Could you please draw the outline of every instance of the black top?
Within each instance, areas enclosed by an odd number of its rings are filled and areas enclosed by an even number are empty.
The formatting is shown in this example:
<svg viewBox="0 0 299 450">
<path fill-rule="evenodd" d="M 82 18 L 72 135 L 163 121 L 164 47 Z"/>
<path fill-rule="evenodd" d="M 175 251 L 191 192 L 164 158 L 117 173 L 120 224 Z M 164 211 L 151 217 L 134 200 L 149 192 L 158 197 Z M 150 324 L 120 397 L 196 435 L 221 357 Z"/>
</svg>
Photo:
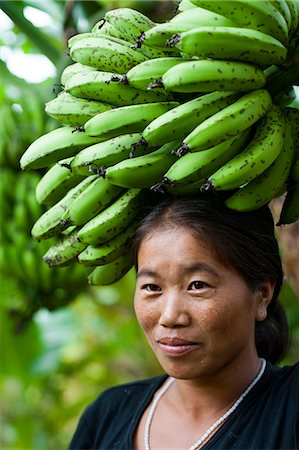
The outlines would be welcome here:
<svg viewBox="0 0 299 450">
<path fill-rule="evenodd" d="M 259 381 L 236 409 L 203 447 L 204 450 L 208 449 L 277 450 L 299 450 L 299 362 L 295 365 L 281 368 L 276 367 L 267 362 L 265 372 Z M 84 450 L 90 449 L 105 450 L 127 450 L 133 448 L 132 442 L 133 434 L 142 415 L 156 391 L 163 383 L 168 375 L 163 375 L 153 378 L 113 387 L 103 392 L 85 411 L 80 419 L 77 429 L 70 444 L 69 449 Z"/>
</svg>

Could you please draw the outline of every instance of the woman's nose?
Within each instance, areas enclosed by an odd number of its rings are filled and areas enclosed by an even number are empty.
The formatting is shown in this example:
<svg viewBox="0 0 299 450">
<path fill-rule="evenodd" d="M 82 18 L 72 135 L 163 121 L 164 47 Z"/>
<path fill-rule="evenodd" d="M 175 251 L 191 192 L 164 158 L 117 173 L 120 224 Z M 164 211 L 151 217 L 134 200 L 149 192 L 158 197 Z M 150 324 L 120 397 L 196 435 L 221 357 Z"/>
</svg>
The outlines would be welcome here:
<svg viewBox="0 0 299 450">
<path fill-rule="evenodd" d="M 161 308 L 159 322 L 161 326 L 170 328 L 177 327 L 183 327 L 189 325 L 190 321 L 190 316 L 188 312 L 184 301 L 178 293 L 170 293 L 168 294 L 164 294 L 161 303 Z"/>
</svg>

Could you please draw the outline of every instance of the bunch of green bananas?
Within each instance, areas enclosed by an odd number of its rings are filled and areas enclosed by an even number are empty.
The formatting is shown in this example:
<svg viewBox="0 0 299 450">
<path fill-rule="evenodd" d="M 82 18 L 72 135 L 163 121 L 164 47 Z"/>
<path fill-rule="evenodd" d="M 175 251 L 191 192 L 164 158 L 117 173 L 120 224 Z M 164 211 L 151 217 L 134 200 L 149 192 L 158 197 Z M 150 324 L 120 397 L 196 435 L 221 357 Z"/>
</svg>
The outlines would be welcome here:
<svg viewBox="0 0 299 450">
<path fill-rule="evenodd" d="M 279 224 L 289 223 L 299 219 L 298 131 L 299 110 L 285 106 L 267 90 L 267 83 L 279 68 L 289 64 L 289 56 L 298 37 L 299 4 L 296 0 L 263 1 L 182 0 L 176 15 L 165 23 L 157 24 L 141 13 L 129 8 L 119 8 L 109 11 L 89 32 L 77 35 L 69 40 L 69 50 L 74 63 L 65 69 L 60 79 L 64 89 L 57 97 L 46 104 L 46 112 L 64 125 L 32 142 L 22 157 L 20 166 L 24 169 L 49 168 L 36 187 L 36 199 L 50 208 L 33 224 L 32 236 L 40 241 L 58 235 L 61 239 L 49 248 L 43 258 L 50 267 L 78 263 L 93 267 L 88 277 L 91 284 L 110 284 L 120 279 L 131 267 L 129 254 L 130 241 L 141 207 L 145 202 L 150 189 L 160 189 L 179 195 L 211 190 L 227 191 L 226 206 L 241 211 L 251 211 L 287 192 Z M 293 92 L 292 83 L 280 89 Z"/>
<path fill-rule="evenodd" d="M 83 267 L 66 267 L 59 270 L 52 270 L 45 264 L 41 263 L 43 254 L 47 251 L 50 245 L 54 245 L 56 239 L 46 242 L 33 241 L 30 237 L 30 229 L 39 216 L 45 212 L 45 208 L 36 201 L 35 190 L 41 176 L 34 173 L 18 173 L 7 167 L 2 169 L 0 180 L 0 194 L 2 213 L 5 220 L 1 221 L 0 232 L 1 239 L 0 254 L 0 267 L 2 282 L 15 283 L 15 290 L 22 295 L 12 295 L 8 300 L 4 294 L 1 300 L 1 306 L 13 313 L 23 321 L 30 318 L 39 308 L 44 307 L 50 310 L 60 307 L 72 300 L 75 296 L 86 284 L 86 274 Z M 65 288 L 65 279 L 69 280 L 69 288 Z"/>
</svg>

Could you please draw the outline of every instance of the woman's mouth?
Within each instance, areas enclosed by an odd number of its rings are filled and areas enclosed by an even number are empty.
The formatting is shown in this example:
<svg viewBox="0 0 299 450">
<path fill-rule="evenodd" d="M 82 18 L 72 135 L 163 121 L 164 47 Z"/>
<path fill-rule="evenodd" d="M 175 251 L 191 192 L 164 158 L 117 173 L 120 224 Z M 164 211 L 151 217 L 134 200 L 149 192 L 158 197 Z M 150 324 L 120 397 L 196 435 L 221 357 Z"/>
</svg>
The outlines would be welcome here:
<svg viewBox="0 0 299 450">
<path fill-rule="evenodd" d="M 194 350 L 198 348 L 199 344 L 194 342 L 183 339 L 177 338 L 162 338 L 157 341 L 160 348 L 166 355 L 171 356 L 181 356 Z"/>
</svg>

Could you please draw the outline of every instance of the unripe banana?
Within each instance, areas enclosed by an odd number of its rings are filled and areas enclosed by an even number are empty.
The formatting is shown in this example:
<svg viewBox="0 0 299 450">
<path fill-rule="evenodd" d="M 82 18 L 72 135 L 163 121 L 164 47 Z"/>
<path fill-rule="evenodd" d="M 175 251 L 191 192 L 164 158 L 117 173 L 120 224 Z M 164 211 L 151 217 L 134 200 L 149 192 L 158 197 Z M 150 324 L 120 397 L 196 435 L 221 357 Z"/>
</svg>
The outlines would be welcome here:
<svg viewBox="0 0 299 450">
<path fill-rule="evenodd" d="M 174 107 L 178 106 L 178 102 L 158 102 L 156 103 L 147 103 L 116 108 L 102 113 L 92 118 L 85 123 L 84 128 L 87 135 L 95 137 L 96 136 L 107 139 L 115 137 L 122 134 L 135 133 L 141 132 L 152 120 Z"/>
<path fill-rule="evenodd" d="M 146 103 L 152 102 L 165 101 L 170 97 L 159 92 L 139 90 L 127 85 L 110 82 L 111 78 L 116 74 L 112 72 L 106 72 L 96 71 L 94 72 L 78 73 L 69 79 L 65 86 L 65 90 L 76 97 L 91 99 L 96 100 L 116 106 L 123 106 Z"/>
<path fill-rule="evenodd" d="M 165 72 L 176 65 L 181 63 L 187 61 L 181 57 L 160 57 L 162 58 L 151 59 L 143 62 L 135 66 L 129 70 L 126 74 L 121 77 L 118 77 L 120 82 L 127 83 L 131 86 L 138 89 L 147 90 L 148 86 L 152 83 L 161 78 Z"/>
<path fill-rule="evenodd" d="M 146 60 L 148 58 L 143 54 L 133 49 L 124 44 L 120 44 L 104 37 L 90 37 L 85 39 L 79 40 L 70 48 L 70 55 L 73 60 L 82 64 L 93 67 L 103 71 L 110 71 L 112 70 L 118 73 L 126 73 L 130 68 L 139 63 Z"/>
<path fill-rule="evenodd" d="M 94 34 L 93 32 L 86 32 L 84 33 L 79 33 L 73 36 L 68 39 L 68 48 L 71 49 L 73 45 L 80 41 L 84 39 L 84 40 L 90 38 L 98 37 L 98 34 Z"/>
<path fill-rule="evenodd" d="M 87 266 L 103 265 L 111 262 L 116 259 L 120 256 L 128 251 L 128 247 L 137 224 L 134 220 L 128 227 L 119 234 L 109 241 L 99 246 L 88 245 L 85 250 L 80 253 L 78 257 L 79 262 Z"/>
<path fill-rule="evenodd" d="M 180 0 L 178 6 L 178 11 L 183 12 L 192 9 L 192 11 L 195 7 L 196 9 L 196 5 L 192 2 L 189 0 Z"/>
<path fill-rule="evenodd" d="M 62 217 L 65 217 L 65 211 L 69 208 L 71 204 L 79 195 L 97 176 L 91 176 L 84 179 L 75 187 L 68 192 L 62 199 L 43 214 L 35 223 L 32 228 L 31 233 L 34 238 L 38 240 L 47 239 L 60 233 L 68 228 L 70 224 L 70 220 L 66 219 L 62 220 Z"/>
<path fill-rule="evenodd" d="M 212 60 L 206 59 L 198 59 L 200 60 L 189 61 L 178 65 L 170 69 L 163 75 L 161 84 L 167 91 L 187 93 L 198 92 L 209 92 L 217 90 L 222 91 L 235 91 L 240 92 L 258 89 L 264 86 L 266 82 L 266 78 L 262 70 L 257 66 L 248 63 L 235 61 Z"/>
<path fill-rule="evenodd" d="M 229 190 L 238 188 L 251 181 L 262 173 L 275 161 L 282 149 L 284 144 L 285 128 L 285 120 L 282 111 L 273 104 L 262 120 L 258 123 L 255 134 L 248 146 L 240 153 L 210 176 L 208 181 L 203 187 L 203 192 L 210 189 L 221 190 Z"/>
<path fill-rule="evenodd" d="M 148 124 L 142 133 L 143 139 L 141 142 L 152 146 L 161 145 L 174 139 L 181 139 L 188 135 L 195 127 L 206 119 L 227 106 L 231 104 L 239 98 L 241 94 L 228 91 L 216 91 L 201 96 L 186 102 L 161 115 Z"/>
<path fill-rule="evenodd" d="M 291 130 L 289 124 L 287 124 L 283 148 L 274 162 L 260 175 L 239 189 L 230 197 L 225 202 L 226 206 L 232 209 L 240 211 L 250 211 L 258 208 L 269 202 L 280 194 L 286 182 L 289 175 L 293 158 L 294 149 Z"/>
<path fill-rule="evenodd" d="M 138 215 L 140 206 L 144 199 L 144 193 L 139 189 L 130 189 L 115 201 L 103 211 L 84 225 L 81 229 L 78 234 L 79 239 L 84 243 L 97 245 L 110 240 L 126 228 L 135 218 Z"/>
<path fill-rule="evenodd" d="M 80 150 L 91 144 L 102 141 L 102 139 L 98 137 L 90 137 L 84 132 L 70 126 L 67 126 L 53 130 L 47 133 L 35 140 L 27 149 L 20 159 L 20 165 L 23 170 L 32 169 L 38 169 L 46 167 L 63 159 L 73 156 Z"/>
<path fill-rule="evenodd" d="M 74 187 L 82 180 L 82 176 L 77 174 L 73 174 L 70 168 L 70 164 L 73 158 L 68 158 L 58 162 L 49 169 L 40 180 L 36 187 L 35 193 L 37 202 L 41 204 L 53 205 L 61 199 L 65 194 L 70 189 Z"/>
<path fill-rule="evenodd" d="M 292 20 L 291 17 L 291 13 L 287 3 L 285 0 L 269 0 L 272 5 L 277 9 L 284 18 L 287 24 L 288 30 L 289 32 L 290 30 Z"/>
<path fill-rule="evenodd" d="M 243 27 L 261 31 L 276 38 L 285 44 L 287 42 L 288 34 L 288 27 L 284 18 L 280 13 L 269 1 L 251 0 L 234 0 L 230 1 L 216 0 L 193 0 L 193 3 L 199 6 L 220 14 L 234 21 Z"/>
<path fill-rule="evenodd" d="M 97 35 L 99 35 L 97 34 L 104 35 L 103 34 L 111 37 L 115 37 L 121 39 L 123 39 L 123 34 L 115 27 L 111 24 L 104 18 L 102 18 L 93 26 L 91 32 Z"/>
<path fill-rule="evenodd" d="M 43 257 L 44 262 L 51 267 L 60 266 L 72 263 L 79 253 L 83 251 L 87 245 L 78 240 L 77 233 L 78 235 L 78 230 L 76 230 L 71 233 L 61 238 L 60 240 L 50 247 Z"/>
<path fill-rule="evenodd" d="M 293 0 L 286 0 L 286 2 L 289 8 L 291 16 L 291 23 L 289 27 L 289 37 L 292 37 L 293 33 L 294 34 L 298 27 L 299 17 L 299 9 L 297 6 L 295 1 Z"/>
<path fill-rule="evenodd" d="M 97 267 L 89 274 L 88 279 L 89 284 L 94 285 L 110 285 L 118 281 L 131 269 L 132 265 L 129 253 L 126 253 L 115 260 L 107 264 Z"/>
<path fill-rule="evenodd" d="M 124 39 L 128 40 L 130 42 L 135 43 L 138 36 L 143 32 L 151 28 L 157 24 L 146 16 L 140 12 L 136 10 L 129 8 L 117 8 L 106 12 L 105 19 L 109 24 L 114 26 L 122 35 Z"/>
<path fill-rule="evenodd" d="M 185 138 L 183 144 L 177 151 L 178 155 L 182 155 L 188 151 L 197 151 L 207 149 L 237 135 L 241 132 L 249 128 L 266 114 L 272 103 L 271 95 L 265 89 L 256 90 L 244 95 L 232 104 L 226 107 L 201 123 Z"/>
<path fill-rule="evenodd" d="M 173 36 L 169 42 L 185 54 L 202 58 L 220 59 L 245 61 L 262 65 L 281 64 L 286 61 L 287 53 L 287 48 L 279 41 L 271 36 L 255 30 L 234 27 L 208 26 L 201 26 L 180 34 Z"/>
<path fill-rule="evenodd" d="M 295 153 L 296 157 L 299 157 L 299 109 L 295 108 L 287 107 L 283 109 L 285 115 L 286 115 L 287 119 L 291 124 L 293 135 L 293 140 L 295 148 Z"/>
<path fill-rule="evenodd" d="M 238 135 L 223 142 L 211 148 L 199 152 L 187 153 L 175 162 L 164 175 L 164 181 L 166 185 L 170 183 L 172 186 L 176 187 L 197 182 L 199 180 L 201 180 L 203 185 L 208 177 L 244 149 L 248 141 L 250 134 L 250 129 L 242 132 Z"/>
<path fill-rule="evenodd" d="M 71 170 L 75 173 L 82 175 L 88 175 L 91 173 L 100 173 L 101 169 L 115 164 L 124 159 L 129 158 L 131 151 L 131 146 L 143 137 L 140 133 L 134 133 L 132 134 L 127 134 L 116 136 L 116 137 L 94 145 L 87 147 L 79 152 L 73 159 L 71 163 Z M 149 150 L 143 150 L 141 146 L 137 148 L 137 153 L 142 154 Z"/>
<path fill-rule="evenodd" d="M 141 50 L 145 44 L 149 46 L 160 47 L 165 47 L 168 45 L 168 41 L 173 35 L 187 31 L 200 26 L 215 26 L 236 27 L 236 23 L 220 15 L 204 9 L 202 8 L 196 7 L 190 10 L 187 10 L 173 17 L 170 21 L 157 25 L 144 33 L 140 38 L 141 44 Z"/>
<path fill-rule="evenodd" d="M 123 191 L 120 187 L 112 185 L 110 182 L 101 178 L 97 177 L 87 188 L 83 190 L 79 196 L 75 199 L 69 207 L 66 213 L 66 217 L 73 225 L 82 225 L 86 223 L 115 200 L 116 197 L 120 195 Z M 62 219 L 64 219 L 63 215 Z"/>
<path fill-rule="evenodd" d="M 295 183 L 289 187 L 285 198 L 283 204 L 282 209 L 280 215 L 279 222 L 276 224 L 279 226 L 292 223 L 299 220 L 299 183 Z"/>
<path fill-rule="evenodd" d="M 112 106 L 108 104 L 86 99 L 82 99 L 78 97 L 75 97 L 65 92 L 61 92 L 56 98 L 46 103 L 45 108 L 45 112 L 62 124 L 67 124 L 73 126 L 79 126 L 84 125 L 85 122 L 99 113 L 112 109 Z"/>
<path fill-rule="evenodd" d="M 108 167 L 104 173 L 104 177 L 111 183 L 126 188 L 147 188 L 160 181 L 165 173 L 177 158 L 172 152 L 180 142 L 174 141 L 166 144 L 159 149 L 149 154 L 124 160 L 113 166 Z"/>
<path fill-rule="evenodd" d="M 78 63 L 73 63 L 66 67 L 63 71 L 61 75 L 61 82 L 62 86 L 65 86 L 66 84 L 74 75 L 87 72 L 94 72 L 98 69 Z"/>
</svg>

